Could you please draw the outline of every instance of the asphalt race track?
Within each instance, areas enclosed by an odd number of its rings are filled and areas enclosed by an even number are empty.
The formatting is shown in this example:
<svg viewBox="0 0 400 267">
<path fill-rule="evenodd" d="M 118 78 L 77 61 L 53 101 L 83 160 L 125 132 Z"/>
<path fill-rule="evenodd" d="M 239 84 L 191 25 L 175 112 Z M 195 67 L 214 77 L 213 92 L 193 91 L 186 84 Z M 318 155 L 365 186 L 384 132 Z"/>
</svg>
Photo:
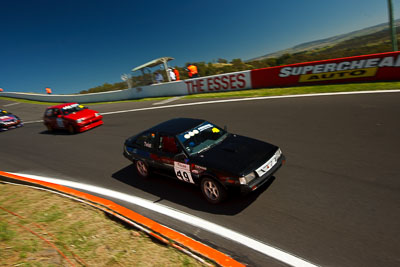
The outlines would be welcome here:
<svg viewBox="0 0 400 267">
<path fill-rule="evenodd" d="M 400 163 L 400 92 L 387 93 L 325 96 L 257 100 L 174 107 L 162 109 L 144 110 L 104 115 L 104 125 L 84 133 L 71 135 L 62 132 L 48 133 L 41 122 L 27 123 L 24 127 L 0 133 L 0 170 L 64 179 L 95 185 L 153 201 L 218 224 L 322 266 L 400 266 Z M 277 173 L 273 181 L 250 196 L 240 198 L 233 194 L 224 204 L 213 206 L 204 201 L 199 190 L 195 187 L 159 176 L 154 176 L 146 180 L 138 178 L 131 163 L 122 156 L 122 145 L 126 138 L 155 124 L 174 117 L 190 117 L 207 119 L 222 127 L 226 125 L 231 132 L 267 141 L 280 146 L 288 161 Z M 218 249 L 251 266 L 284 266 L 286 265 L 246 247 L 170 218 L 131 204 L 118 201 L 117 202 L 165 225 L 180 231 Z M 0 106 L 18 115 L 27 122 L 40 120 L 46 106 L 0 100 Z M 161 106 L 155 106 L 153 101 L 94 105 L 90 107 L 101 112 L 109 112 Z M 172 105 L 191 102 L 179 99 L 165 105 Z"/>
</svg>

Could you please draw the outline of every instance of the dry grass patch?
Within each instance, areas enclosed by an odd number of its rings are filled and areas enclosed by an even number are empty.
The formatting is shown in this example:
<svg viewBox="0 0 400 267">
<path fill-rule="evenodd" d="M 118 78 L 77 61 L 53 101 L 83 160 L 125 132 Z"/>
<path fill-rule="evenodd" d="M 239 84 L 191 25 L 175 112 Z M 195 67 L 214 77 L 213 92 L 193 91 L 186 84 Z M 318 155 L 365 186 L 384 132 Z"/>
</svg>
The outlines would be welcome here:
<svg viewBox="0 0 400 267">
<path fill-rule="evenodd" d="M 205 266 L 192 258 L 172 248 L 151 240 L 147 235 L 111 219 L 101 211 L 79 202 L 51 193 L 22 186 L 4 184 L 0 183 L 0 266 L 68 266 L 72 263 L 77 266 Z"/>
</svg>

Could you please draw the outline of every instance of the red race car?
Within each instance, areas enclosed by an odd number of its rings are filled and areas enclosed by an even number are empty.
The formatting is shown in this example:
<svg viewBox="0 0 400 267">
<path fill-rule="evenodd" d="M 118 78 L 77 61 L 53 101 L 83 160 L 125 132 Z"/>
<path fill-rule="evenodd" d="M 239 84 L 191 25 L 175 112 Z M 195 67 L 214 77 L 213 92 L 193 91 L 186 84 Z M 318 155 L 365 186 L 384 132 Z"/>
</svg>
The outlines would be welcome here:
<svg viewBox="0 0 400 267">
<path fill-rule="evenodd" d="M 63 129 L 67 130 L 72 133 L 82 132 L 93 128 L 102 125 L 103 123 L 101 114 L 82 105 L 77 103 L 66 103 L 46 108 L 43 120 L 46 127 L 47 127 L 48 131 L 52 131 L 56 129 Z"/>
</svg>

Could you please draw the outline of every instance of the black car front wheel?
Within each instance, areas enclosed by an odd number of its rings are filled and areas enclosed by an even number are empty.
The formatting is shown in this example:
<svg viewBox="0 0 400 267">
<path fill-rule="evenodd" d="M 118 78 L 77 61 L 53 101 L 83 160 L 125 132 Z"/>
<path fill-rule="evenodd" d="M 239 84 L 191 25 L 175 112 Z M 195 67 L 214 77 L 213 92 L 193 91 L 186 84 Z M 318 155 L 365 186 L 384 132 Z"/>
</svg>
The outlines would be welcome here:
<svg viewBox="0 0 400 267">
<path fill-rule="evenodd" d="M 149 175 L 149 170 L 148 166 L 145 162 L 141 160 L 137 160 L 135 164 L 137 172 L 142 178 L 147 178 Z"/>
<path fill-rule="evenodd" d="M 207 201 L 213 204 L 217 204 L 223 201 L 226 197 L 226 190 L 218 182 L 211 178 L 206 177 L 202 179 L 201 184 L 201 190 L 203 194 Z"/>
</svg>

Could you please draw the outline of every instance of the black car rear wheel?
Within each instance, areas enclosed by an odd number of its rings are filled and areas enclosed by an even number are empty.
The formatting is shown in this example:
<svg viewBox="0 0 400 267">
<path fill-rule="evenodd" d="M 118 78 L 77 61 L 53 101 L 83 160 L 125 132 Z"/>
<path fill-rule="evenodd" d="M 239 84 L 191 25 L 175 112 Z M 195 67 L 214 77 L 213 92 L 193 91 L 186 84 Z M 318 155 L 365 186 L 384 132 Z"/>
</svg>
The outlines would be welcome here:
<svg viewBox="0 0 400 267">
<path fill-rule="evenodd" d="M 146 163 L 145 162 L 141 160 L 137 160 L 135 165 L 136 167 L 137 172 L 141 177 L 146 178 L 149 176 L 149 169 Z"/>
<path fill-rule="evenodd" d="M 211 178 L 206 177 L 202 179 L 201 184 L 201 190 L 203 194 L 207 201 L 213 204 L 217 204 L 223 201 L 226 197 L 226 190 L 218 182 Z"/>
</svg>

